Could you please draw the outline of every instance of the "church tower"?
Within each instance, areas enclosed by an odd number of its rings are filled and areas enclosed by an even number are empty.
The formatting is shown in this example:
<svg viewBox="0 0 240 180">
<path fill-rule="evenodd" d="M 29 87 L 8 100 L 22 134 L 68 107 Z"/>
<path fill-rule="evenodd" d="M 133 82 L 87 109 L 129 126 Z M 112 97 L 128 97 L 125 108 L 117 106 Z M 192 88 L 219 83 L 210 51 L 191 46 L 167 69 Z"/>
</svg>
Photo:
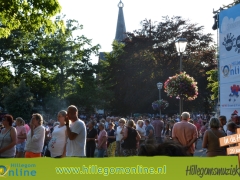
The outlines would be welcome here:
<svg viewBox="0 0 240 180">
<path fill-rule="evenodd" d="M 126 28 L 125 23 L 123 10 L 124 4 L 123 5 L 122 0 L 120 0 L 120 2 L 118 4 L 119 11 L 118 14 L 117 24 L 115 38 L 116 41 L 121 42 L 127 37 L 126 34 Z M 99 55 L 99 61 L 101 60 L 105 60 L 104 52 L 100 52 Z"/>
<path fill-rule="evenodd" d="M 127 36 L 126 35 L 126 28 L 124 18 L 123 9 L 124 5 L 121 0 L 120 1 L 118 5 L 119 9 L 117 24 L 115 39 L 116 40 L 120 42 L 124 40 Z"/>
</svg>

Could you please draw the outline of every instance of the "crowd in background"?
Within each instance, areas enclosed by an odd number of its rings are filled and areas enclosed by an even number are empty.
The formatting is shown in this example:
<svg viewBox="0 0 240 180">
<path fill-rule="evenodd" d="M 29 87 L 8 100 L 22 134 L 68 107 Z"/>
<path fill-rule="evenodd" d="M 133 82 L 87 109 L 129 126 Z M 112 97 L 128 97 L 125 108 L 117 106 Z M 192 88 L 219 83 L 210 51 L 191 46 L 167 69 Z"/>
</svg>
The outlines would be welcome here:
<svg viewBox="0 0 240 180">
<path fill-rule="evenodd" d="M 180 117 L 176 115 L 169 117 L 165 116 L 147 117 L 142 116 L 136 118 L 130 117 L 125 118 L 112 116 L 102 117 L 92 116 L 87 119 L 86 116 L 79 115 L 77 107 L 70 105 L 67 110 L 63 110 L 58 113 L 56 121 L 52 120 L 48 122 L 44 122 L 42 115 L 37 113 L 33 114 L 29 125 L 19 116 L 14 120 L 12 116 L 8 114 L 4 115 L 1 121 L 0 138 L 0 158 L 26 157 L 24 158 L 47 157 L 57 158 L 68 157 L 104 157 L 127 156 L 153 156 L 157 155 L 178 156 L 193 156 L 200 138 L 202 139 L 202 148 L 207 148 L 206 156 L 219 156 L 226 155 L 226 147 L 220 147 L 219 142 L 219 138 L 230 135 L 236 134 L 237 128 L 240 128 L 240 119 L 238 115 L 233 113 L 230 120 L 226 120 L 226 116 L 214 117 L 210 115 L 202 114 L 191 115 L 187 112 L 183 112 Z"/>
</svg>

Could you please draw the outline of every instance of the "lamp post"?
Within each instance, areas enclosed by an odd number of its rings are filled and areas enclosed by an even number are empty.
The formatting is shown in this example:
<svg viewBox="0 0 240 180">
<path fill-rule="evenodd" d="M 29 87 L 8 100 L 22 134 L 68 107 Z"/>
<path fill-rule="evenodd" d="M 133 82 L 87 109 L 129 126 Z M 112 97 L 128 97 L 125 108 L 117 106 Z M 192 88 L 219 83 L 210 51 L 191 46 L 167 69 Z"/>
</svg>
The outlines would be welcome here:
<svg viewBox="0 0 240 180">
<path fill-rule="evenodd" d="M 187 39 L 185 38 L 178 38 L 175 42 L 176 49 L 178 53 L 179 56 L 180 54 L 180 74 L 182 71 L 182 59 L 183 53 L 185 50 L 187 43 Z M 179 113 L 180 117 L 183 110 L 183 101 L 180 96 L 179 103 Z"/>
<path fill-rule="evenodd" d="M 158 82 L 157 85 L 157 87 L 159 91 L 159 100 L 161 100 L 161 91 L 163 84 L 160 82 Z M 160 106 L 159 110 L 160 120 L 161 118 L 161 108 Z"/>
</svg>

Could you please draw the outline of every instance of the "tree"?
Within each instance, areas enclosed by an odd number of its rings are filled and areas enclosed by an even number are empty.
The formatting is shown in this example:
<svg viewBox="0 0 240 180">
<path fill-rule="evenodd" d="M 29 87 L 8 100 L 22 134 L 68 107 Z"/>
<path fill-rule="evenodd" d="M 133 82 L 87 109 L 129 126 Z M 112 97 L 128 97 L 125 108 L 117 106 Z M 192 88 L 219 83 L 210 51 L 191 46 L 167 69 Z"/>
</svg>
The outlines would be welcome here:
<svg viewBox="0 0 240 180">
<path fill-rule="evenodd" d="M 35 103 L 35 110 L 40 109 L 51 115 L 55 115 L 55 112 L 65 107 L 66 103 L 72 104 L 75 100 L 79 98 L 84 100 L 78 102 L 76 105 L 83 106 L 87 105 L 91 110 L 90 106 L 96 106 L 99 97 L 95 91 L 97 85 L 94 76 L 98 66 L 91 64 L 91 54 L 97 54 L 100 45 L 91 45 L 91 40 L 84 36 L 72 36 L 77 31 L 82 30 L 83 26 L 81 25 L 75 20 L 66 20 L 66 29 L 63 31 L 59 26 L 54 33 L 49 34 L 45 33 L 44 27 L 33 33 L 26 32 L 19 30 L 14 30 L 8 38 L 4 39 L 0 39 L 0 54 L 2 62 L 11 62 L 11 64 L 14 69 L 14 84 L 18 84 L 23 79 L 34 95 Z M 58 23 L 65 17 L 57 16 L 55 21 Z M 75 96 L 75 98 L 67 98 L 71 96 Z M 91 99 L 88 98 L 84 99 L 85 97 L 91 97 Z M 77 87 L 78 83 L 81 86 Z"/>
<path fill-rule="evenodd" d="M 116 41 L 115 40 L 112 44 L 113 50 L 111 53 L 105 53 L 105 56 L 106 60 L 100 60 L 100 62 L 98 68 L 98 77 L 99 87 L 102 92 L 103 106 L 106 112 L 107 111 L 111 111 L 115 112 L 120 111 L 121 113 L 123 107 L 119 106 L 116 102 L 118 101 L 118 97 L 117 92 L 118 94 L 118 88 L 117 90 L 116 86 L 118 82 L 116 80 L 116 76 L 121 74 L 115 72 L 119 72 L 122 68 L 121 63 L 119 60 L 120 56 L 123 55 L 125 45 Z"/>
<path fill-rule="evenodd" d="M 94 85 L 94 75 L 96 68 L 90 61 L 90 56 L 97 53 L 100 46 L 95 44 L 95 46 L 91 45 L 91 40 L 82 35 L 82 36 L 73 37 L 74 32 L 83 28 L 76 20 L 66 20 L 66 30 L 64 33 L 60 28 L 54 33 L 48 36 L 40 38 L 39 48 L 36 54 L 36 58 L 32 62 L 34 69 L 38 71 L 44 72 L 45 75 L 51 75 L 51 84 L 55 86 L 53 86 L 53 92 L 55 98 L 60 98 L 62 101 L 62 105 L 68 101 L 67 103 L 75 102 L 76 103 L 75 99 L 86 99 L 85 101 L 81 100 L 81 101 L 74 105 L 85 106 L 93 101 L 88 98 L 94 95 L 91 91 L 95 90 Z M 59 20 L 62 19 L 58 16 Z M 80 84 L 82 86 L 77 86 Z"/>
<path fill-rule="evenodd" d="M 207 75 L 209 75 L 207 79 L 208 80 L 208 84 L 207 87 L 211 90 L 212 94 L 211 96 L 211 100 L 215 100 L 218 99 L 218 90 L 219 86 L 218 77 L 218 71 L 217 69 L 213 69 L 211 70 L 206 72 Z"/>
<path fill-rule="evenodd" d="M 14 118 L 21 117 L 25 120 L 27 121 L 30 120 L 33 106 L 33 100 L 34 102 L 33 95 L 30 91 L 30 88 L 26 86 L 25 82 L 23 81 L 21 81 L 18 87 L 14 86 L 13 86 L 10 88 L 5 87 L 4 90 L 4 102 L 3 100 L 6 110 L 7 108 L 8 113 L 12 115 Z"/>
<path fill-rule="evenodd" d="M 114 97 L 111 106 L 122 114 L 128 114 L 136 112 L 152 112 L 151 103 L 158 98 L 158 91 L 156 86 L 157 82 L 164 82 L 171 76 L 179 72 L 179 57 L 176 52 L 175 47 L 175 39 L 178 37 L 183 37 L 187 38 L 188 42 L 186 53 L 183 58 L 183 71 L 185 71 L 198 82 L 199 92 L 199 97 L 193 102 L 184 102 L 184 110 L 195 111 L 208 111 L 208 103 L 206 87 L 207 85 L 207 78 L 205 72 L 213 68 L 215 61 L 215 47 L 211 46 L 213 42 L 212 35 L 202 33 L 203 26 L 192 23 L 178 16 L 170 18 L 164 16 L 162 22 L 154 23 L 148 20 L 142 21 L 142 28 L 126 34 L 128 38 L 124 40 L 124 46 L 113 44 L 113 52 L 112 52 L 106 56 L 107 61 L 109 64 L 106 72 L 103 72 L 104 75 L 102 81 L 103 86 L 107 85 L 109 90 L 114 91 Z M 175 99 L 168 98 L 162 91 L 162 98 L 166 100 L 170 103 L 169 108 L 164 112 L 173 113 L 177 113 L 179 102 Z M 201 107 L 207 107 L 205 109 Z"/>
<path fill-rule="evenodd" d="M 63 28 L 63 21 L 58 23 L 52 22 L 51 18 L 61 11 L 61 7 L 58 0 L 20 0 L 22 1 L 16 0 L 0 0 L 0 38 L 5 38 L 9 36 L 13 30 L 19 29 L 25 32 L 33 32 L 44 26 L 45 28 L 45 32 L 52 32 L 59 26 Z"/>
<path fill-rule="evenodd" d="M 13 76 L 9 67 L 0 67 L 0 87 L 5 87 L 12 83 L 13 81 Z M 3 100 L 4 95 L 3 94 L 3 88 L 0 88 L 0 107 L 4 107 Z"/>
</svg>

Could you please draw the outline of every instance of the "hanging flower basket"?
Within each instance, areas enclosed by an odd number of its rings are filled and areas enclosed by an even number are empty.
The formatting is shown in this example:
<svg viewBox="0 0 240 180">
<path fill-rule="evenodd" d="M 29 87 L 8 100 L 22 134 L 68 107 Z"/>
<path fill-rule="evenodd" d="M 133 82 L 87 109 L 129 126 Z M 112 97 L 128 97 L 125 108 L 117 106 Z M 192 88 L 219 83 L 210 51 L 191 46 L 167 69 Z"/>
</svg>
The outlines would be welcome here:
<svg viewBox="0 0 240 180">
<path fill-rule="evenodd" d="M 174 75 L 176 76 L 169 77 L 169 78 L 164 84 L 165 92 L 166 92 L 168 96 L 172 97 L 174 96 L 179 99 L 181 98 L 182 99 L 187 101 L 191 101 L 196 99 L 198 95 L 198 91 L 197 82 L 195 82 L 194 78 L 189 76 L 186 72 L 183 72 L 179 74 Z"/>
<path fill-rule="evenodd" d="M 152 108 L 155 110 L 158 110 L 167 108 L 169 105 L 169 103 L 167 101 L 163 100 L 156 100 L 158 101 L 154 101 L 152 104 Z"/>
</svg>

